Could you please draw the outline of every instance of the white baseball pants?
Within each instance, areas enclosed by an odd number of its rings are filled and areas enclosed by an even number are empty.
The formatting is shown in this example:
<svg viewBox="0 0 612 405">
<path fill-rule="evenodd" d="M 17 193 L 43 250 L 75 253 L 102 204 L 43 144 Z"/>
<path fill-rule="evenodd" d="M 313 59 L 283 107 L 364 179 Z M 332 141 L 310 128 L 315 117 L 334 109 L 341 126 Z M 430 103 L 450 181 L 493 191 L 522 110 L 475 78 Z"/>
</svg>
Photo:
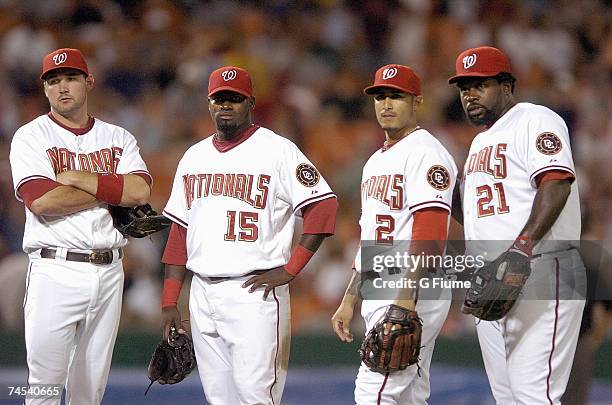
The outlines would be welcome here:
<svg viewBox="0 0 612 405">
<path fill-rule="evenodd" d="M 356 380 L 355 395 L 355 401 L 357 405 L 393 405 L 408 404 L 415 405 L 426 404 L 430 394 L 430 386 L 429 381 L 431 360 L 436 339 L 446 319 L 451 303 L 451 289 L 445 289 L 439 299 L 418 299 L 415 309 L 422 320 L 423 325 L 419 366 L 420 372 L 415 364 L 403 370 L 384 375 L 372 371 L 362 363 L 360 366 Z M 381 300 L 364 300 L 362 304 L 362 315 L 366 323 L 366 334 L 385 313 L 387 307 L 393 301 Z"/>
<path fill-rule="evenodd" d="M 107 382 L 113 349 L 120 318 L 123 282 L 124 278 L 122 263 L 119 259 L 108 265 L 99 265 L 55 259 L 31 258 L 26 283 L 26 294 L 24 300 L 25 332 L 29 384 L 57 384 L 66 387 L 66 404 L 71 405 L 96 405 L 101 403 Z M 27 405 L 60 405 L 60 398 L 26 400 Z"/>
<path fill-rule="evenodd" d="M 585 289 L 584 266 L 576 249 L 553 254 L 546 254 L 532 261 L 532 273 L 523 291 L 523 296 L 529 299 L 520 298 L 508 314 L 498 321 L 479 321 L 476 326 L 486 371 L 495 400 L 499 405 L 514 404 L 537 405 L 535 404 L 558 405 L 566 387 L 573 361 L 585 302 L 583 296 L 579 292 Z M 531 299 L 538 297 L 548 298 L 542 287 L 547 290 L 554 299 Z M 572 296 L 572 289 L 579 293 Z"/>
<path fill-rule="evenodd" d="M 199 374 L 207 401 L 211 405 L 280 405 L 286 378 L 290 345 L 290 310 L 289 289 L 287 285 L 278 287 L 263 301 L 263 289 L 251 293 L 241 286 L 250 276 L 233 278 L 224 281 L 212 282 L 207 278 L 194 274 L 190 292 L 190 321 Z"/>
</svg>

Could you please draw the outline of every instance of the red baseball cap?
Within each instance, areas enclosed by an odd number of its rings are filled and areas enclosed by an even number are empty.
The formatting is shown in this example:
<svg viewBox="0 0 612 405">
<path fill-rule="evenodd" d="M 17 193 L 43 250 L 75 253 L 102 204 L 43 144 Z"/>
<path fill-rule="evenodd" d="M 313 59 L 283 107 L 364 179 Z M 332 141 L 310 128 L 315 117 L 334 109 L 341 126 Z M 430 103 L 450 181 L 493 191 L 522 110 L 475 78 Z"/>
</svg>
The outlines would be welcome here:
<svg viewBox="0 0 612 405">
<path fill-rule="evenodd" d="M 376 71 L 374 83 L 364 89 L 364 94 L 372 94 L 381 88 L 391 88 L 400 90 L 404 92 L 416 95 L 421 95 L 421 86 L 420 79 L 412 69 L 404 65 L 392 64 L 381 67 Z"/>
<path fill-rule="evenodd" d="M 462 77 L 493 77 L 503 72 L 513 75 L 509 59 L 502 51 L 496 48 L 487 46 L 472 48 L 464 51 L 456 58 L 456 75 L 448 79 L 449 85 L 455 82 Z"/>
<path fill-rule="evenodd" d="M 43 58 L 42 67 L 42 71 L 40 78 L 43 80 L 48 73 L 54 70 L 62 68 L 70 68 L 78 70 L 89 76 L 88 66 L 82 53 L 78 49 L 66 48 L 60 48 L 48 54 Z"/>
<path fill-rule="evenodd" d="M 249 72 L 244 69 L 232 66 L 225 66 L 212 72 L 209 78 L 208 91 L 208 95 L 209 97 L 218 92 L 226 90 L 227 91 L 232 91 L 248 97 L 252 97 L 252 83 Z"/>
</svg>

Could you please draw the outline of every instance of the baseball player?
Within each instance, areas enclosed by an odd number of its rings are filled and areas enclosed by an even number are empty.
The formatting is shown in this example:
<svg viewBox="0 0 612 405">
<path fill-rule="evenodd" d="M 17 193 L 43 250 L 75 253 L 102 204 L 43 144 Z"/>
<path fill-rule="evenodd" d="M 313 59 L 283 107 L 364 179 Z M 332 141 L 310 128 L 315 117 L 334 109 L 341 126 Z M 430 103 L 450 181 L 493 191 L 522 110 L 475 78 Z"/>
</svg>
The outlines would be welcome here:
<svg viewBox="0 0 612 405">
<path fill-rule="evenodd" d="M 384 146 L 373 154 L 363 168 L 361 201 L 362 209 L 360 221 L 362 247 L 355 260 L 355 268 L 342 302 L 332 319 L 333 329 L 342 341 L 350 342 L 353 338 L 349 328 L 362 280 L 391 275 L 391 268 L 383 270 L 380 274 L 362 268 L 363 243 L 372 243 L 377 246 L 396 244 L 411 254 L 439 254 L 443 252 L 447 236 L 453 191 L 457 170 L 453 159 L 440 142 L 430 133 L 417 125 L 416 111 L 422 102 L 420 79 L 411 68 L 401 65 L 385 65 L 376 72 L 374 84 L 364 90 L 366 94 L 373 96 L 375 113 L 379 124 L 385 132 Z M 416 365 L 385 375 L 372 371 L 362 363 L 356 379 L 355 400 L 357 404 L 425 404 L 429 396 L 429 368 L 435 340 L 446 318 L 450 305 L 450 290 L 445 289 L 438 299 L 421 300 L 413 299 L 395 300 L 397 304 L 416 311 L 423 322 L 423 329 L 420 368 Z M 370 330 L 381 317 L 389 304 L 394 303 L 395 292 L 387 292 L 386 299 L 364 299 L 361 312 L 366 324 L 366 330 Z M 432 244 L 424 241 L 437 241 Z"/>
<path fill-rule="evenodd" d="M 522 255 L 531 262 L 531 279 L 539 282 L 526 285 L 521 296 L 507 315 L 497 321 L 478 321 L 477 330 L 486 370 L 493 394 L 498 404 L 559 404 L 567 383 L 575 350 L 585 299 L 569 299 L 562 286 L 574 283 L 578 289 L 584 282 L 584 266 L 576 248 L 581 229 L 578 189 L 567 128 L 562 118 L 546 107 L 529 103 L 517 103 L 513 95 L 515 80 L 508 57 L 498 49 L 486 46 L 465 50 L 456 59 L 456 75 L 449 79 L 449 84 L 456 84 L 468 122 L 483 130 L 473 139 L 463 171 L 461 186 L 464 232 L 470 254 L 486 254 L 491 261 L 507 250 Z M 536 287 L 552 292 L 550 296 L 536 291 Z"/>
<path fill-rule="evenodd" d="M 166 264 L 162 306 L 162 322 L 166 338 L 170 325 L 180 327 L 181 318 L 176 306 L 186 268 L 193 272 L 189 302 L 191 326 L 199 373 L 207 400 L 211 405 L 242 404 L 280 404 L 287 370 L 290 341 L 290 308 L 288 283 L 299 273 L 316 251 L 325 237 L 334 233 L 337 198 L 319 172 L 293 143 L 269 130 L 252 124 L 252 112 L 255 104 L 249 72 L 238 67 L 226 66 L 212 72 L 209 79 L 208 106 L 217 133 L 190 147 L 179 162 L 169 200 L 163 212 L 173 223 L 162 261 Z M 299 242 L 291 252 L 295 216 L 303 216 L 303 233 Z"/>
<path fill-rule="evenodd" d="M 25 204 L 26 222 L 22 248 L 30 258 L 24 302 L 25 330 L 29 384 L 54 384 L 66 387 L 67 404 L 100 404 L 106 386 L 120 314 L 123 282 L 122 248 L 128 241 L 114 228 L 108 205 L 136 206 L 148 202 L 152 179 L 140 154 L 134 137 L 124 129 L 97 119 L 88 114 L 87 99 L 95 81 L 83 56 L 78 49 L 61 48 L 44 56 L 41 77 L 51 111 L 18 128 L 11 143 L 10 160 L 16 198 Z M 27 404 L 59 404 L 61 399 L 57 398 L 27 399 Z"/>
</svg>

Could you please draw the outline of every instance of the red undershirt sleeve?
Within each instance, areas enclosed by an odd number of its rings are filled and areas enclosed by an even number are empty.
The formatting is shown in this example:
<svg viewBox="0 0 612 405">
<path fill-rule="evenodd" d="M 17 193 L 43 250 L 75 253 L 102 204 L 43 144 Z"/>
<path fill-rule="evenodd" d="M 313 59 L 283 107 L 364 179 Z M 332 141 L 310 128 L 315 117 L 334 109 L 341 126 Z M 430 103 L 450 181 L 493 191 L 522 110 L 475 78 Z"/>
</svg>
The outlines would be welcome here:
<svg viewBox="0 0 612 405">
<path fill-rule="evenodd" d="M 410 254 L 421 255 L 419 254 L 432 255 L 439 255 L 443 254 L 448 234 L 448 220 L 449 212 L 444 209 L 436 207 L 431 207 L 419 210 L 414 213 L 414 222 L 413 220 Z"/>
<path fill-rule="evenodd" d="M 24 183 L 18 188 L 18 192 L 27 208 L 31 210 L 31 204 L 36 200 L 48 192 L 62 185 L 54 180 L 48 179 L 34 179 Z"/>
<path fill-rule="evenodd" d="M 324 234 L 329 236 L 334 234 L 335 230 L 336 216 L 338 205 L 337 199 L 332 197 L 319 201 L 311 203 L 302 209 L 302 214 L 304 219 L 303 224 L 303 234 Z"/>
<path fill-rule="evenodd" d="M 550 170 L 542 173 L 538 174 L 535 180 L 536 186 L 539 188 L 541 184 L 548 181 L 555 180 L 564 180 L 568 179 L 573 181 L 575 178 L 573 174 L 566 171 L 556 170 Z"/>
<path fill-rule="evenodd" d="M 186 235 L 187 229 L 175 223 L 173 223 L 171 227 L 169 235 L 161 261 L 166 264 L 173 265 L 185 265 L 187 261 Z"/>
</svg>

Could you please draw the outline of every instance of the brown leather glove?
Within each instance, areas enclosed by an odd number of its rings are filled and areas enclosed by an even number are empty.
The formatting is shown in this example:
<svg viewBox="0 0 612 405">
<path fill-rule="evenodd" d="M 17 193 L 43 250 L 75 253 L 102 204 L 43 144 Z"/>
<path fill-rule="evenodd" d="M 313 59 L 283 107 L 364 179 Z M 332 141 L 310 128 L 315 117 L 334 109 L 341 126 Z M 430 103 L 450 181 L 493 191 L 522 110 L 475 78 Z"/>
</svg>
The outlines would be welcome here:
<svg viewBox="0 0 612 405">
<path fill-rule="evenodd" d="M 373 371 L 383 374 L 405 369 L 410 365 L 418 364 L 421 345 L 422 322 L 415 311 L 391 304 L 382 318 L 366 335 L 359 351 L 362 362 Z"/>
</svg>

